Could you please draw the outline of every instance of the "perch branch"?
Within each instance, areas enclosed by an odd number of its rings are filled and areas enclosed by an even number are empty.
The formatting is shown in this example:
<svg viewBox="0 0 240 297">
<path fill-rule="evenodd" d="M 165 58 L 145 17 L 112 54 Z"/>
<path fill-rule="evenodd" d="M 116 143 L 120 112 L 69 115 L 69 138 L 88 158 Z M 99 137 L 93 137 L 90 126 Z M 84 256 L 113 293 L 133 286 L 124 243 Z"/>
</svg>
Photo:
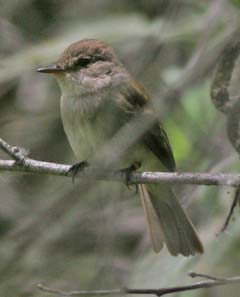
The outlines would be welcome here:
<svg viewBox="0 0 240 297">
<path fill-rule="evenodd" d="M 181 184 L 204 185 L 226 185 L 236 187 L 240 185 L 240 174 L 210 173 L 194 173 L 190 172 L 186 173 L 176 172 L 132 172 L 128 180 L 132 183 L 158 183 Z M 0 160 L 0 171 L 7 171 L 40 174 L 46 174 L 60 176 L 66 176 L 71 177 L 71 173 L 69 171 L 71 165 L 53 163 L 35 160 L 30 158 L 25 154 L 25 150 L 13 147 L 8 144 L 0 138 L 0 147 L 10 156 L 15 160 Z M 126 179 L 125 175 L 118 171 L 104 170 L 97 168 L 87 168 L 78 174 L 78 177 L 83 179 L 120 181 L 124 182 Z"/>
<path fill-rule="evenodd" d="M 102 295 L 136 294 L 150 294 L 155 295 L 159 297 L 164 295 L 183 291 L 187 291 L 218 286 L 231 284 L 236 283 L 240 283 L 240 276 L 233 277 L 229 278 L 218 278 L 210 276 L 204 274 L 200 274 L 192 272 L 188 275 L 193 278 L 197 277 L 201 277 L 207 279 L 207 280 L 188 285 L 163 288 L 155 289 L 139 289 L 123 288 L 107 290 L 82 291 L 75 291 L 65 292 L 45 287 L 41 284 L 36 285 L 40 290 L 51 294 L 55 294 L 63 296 L 70 296 L 93 295 Z"/>
</svg>

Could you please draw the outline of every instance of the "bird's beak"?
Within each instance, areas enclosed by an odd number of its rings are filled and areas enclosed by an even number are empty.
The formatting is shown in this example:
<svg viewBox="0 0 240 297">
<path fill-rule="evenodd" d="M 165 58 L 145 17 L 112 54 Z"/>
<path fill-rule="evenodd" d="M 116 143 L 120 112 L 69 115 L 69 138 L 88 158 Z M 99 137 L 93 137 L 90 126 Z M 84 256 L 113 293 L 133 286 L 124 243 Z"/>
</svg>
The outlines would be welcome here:
<svg viewBox="0 0 240 297">
<path fill-rule="evenodd" d="M 38 72 L 43 73 L 51 73 L 49 74 L 54 73 L 52 74 L 56 73 L 60 73 L 65 71 L 65 69 L 60 66 L 56 64 L 48 66 L 47 67 L 39 68 L 37 70 Z"/>
</svg>

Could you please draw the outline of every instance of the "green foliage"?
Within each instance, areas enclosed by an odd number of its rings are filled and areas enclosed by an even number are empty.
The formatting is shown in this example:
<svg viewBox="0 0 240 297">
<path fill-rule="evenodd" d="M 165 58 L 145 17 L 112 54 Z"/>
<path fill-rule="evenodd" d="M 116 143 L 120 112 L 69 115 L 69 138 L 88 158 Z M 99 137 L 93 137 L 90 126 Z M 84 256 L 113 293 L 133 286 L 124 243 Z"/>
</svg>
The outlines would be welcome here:
<svg viewBox="0 0 240 297">
<path fill-rule="evenodd" d="M 231 2 L 235 7 L 240 8 L 240 1 L 238 0 L 231 0 Z"/>
</svg>

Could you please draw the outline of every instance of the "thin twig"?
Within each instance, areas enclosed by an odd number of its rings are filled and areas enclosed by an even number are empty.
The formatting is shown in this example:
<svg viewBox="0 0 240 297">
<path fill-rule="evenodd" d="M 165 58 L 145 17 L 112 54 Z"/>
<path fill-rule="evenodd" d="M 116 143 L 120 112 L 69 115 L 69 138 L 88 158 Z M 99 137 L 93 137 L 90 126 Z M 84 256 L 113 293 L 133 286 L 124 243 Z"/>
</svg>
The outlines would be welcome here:
<svg viewBox="0 0 240 297">
<path fill-rule="evenodd" d="M 231 218 L 233 214 L 235 208 L 239 200 L 240 194 L 240 187 L 237 187 L 235 193 L 234 197 L 229 213 L 221 230 L 220 233 L 224 232 L 228 226 Z"/>
<path fill-rule="evenodd" d="M 49 293 L 56 294 L 64 296 L 71 296 L 88 295 L 104 295 L 117 294 L 121 294 L 125 292 L 124 289 L 120 289 L 102 290 L 84 291 L 74 291 L 64 292 L 59 290 L 51 289 L 46 287 L 41 284 L 38 284 L 37 287 L 39 289 L 42 291 Z"/>
<path fill-rule="evenodd" d="M 217 185 L 240 186 L 240 174 L 225 174 L 221 173 L 209 174 L 211 173 L 173 172 L 132 172 L 129 177 L 129 182 L 134 184 L 141 183 L 158 183 L 181 184 L 204 185 Z M 17 147 L 12 147 L 0 138 L 0 147 L 15 159 L 18 159 L 18 162 L 11 160 L 0 160 L 0 171 L 5 171 L 20 172 L 38 174 L 44 174 L 60 176 L 66 176 L 71 177 L 71 173 L 69 171 L 71 165 L 53 163 L 35 160 L 22 155 L 18 158 L 16 155 Z M 90 180 L 107 180 L 125 182 L 126 178 L 120 171 L 105 170 L 98 168 L 90 168 L 85 169 L 77 175 L 80 178 Z"/>
<path fill-rule="evenodd" d="M 36 285 L 40 290 L 48 293 L 55 294 L 63 296 L 70 296 L 93 295 L 99 295 L 134 294 L 152 294 L 158 296 L 162 296 L 168 294 L 177 292 L 194 290 L 202 288 L 206 288 L 236 283 L 240 283 L 240 276 L 228 278 L 218 278 L 210 276 L 204 274 L 200 274 L 192 272 L 192 273 L 188 274 L 192 277 L 200 277 L 208 279 L 207 281 L 203 281 L 188 285 L 163 288 L 155 289 L 137 289 L 123 288 L 107 290 L 82 291 L 74 291 L 66 292 L 46 287 L 41 284 Z"/>
<path fill-rule="evenodd" d="M 14 147 L 10 145 L 1 138 L 0 139 L 0 146 L 5 153 L 6 153 L 17 162 L 19 163 L 23 163 L 24 159 L 28 156 L 29 152 L 29 150 L 22 148 L 18 147 Z"/>
<path fill-rule="evenodd" d="M 188 275 L 193 278 L 199 277 L 212 280 L 217 281 L 224 281 L 227 279 L 225 278 L 221 278 L 215 277 L 200 273 L 190 272 Z"/>
</svg>

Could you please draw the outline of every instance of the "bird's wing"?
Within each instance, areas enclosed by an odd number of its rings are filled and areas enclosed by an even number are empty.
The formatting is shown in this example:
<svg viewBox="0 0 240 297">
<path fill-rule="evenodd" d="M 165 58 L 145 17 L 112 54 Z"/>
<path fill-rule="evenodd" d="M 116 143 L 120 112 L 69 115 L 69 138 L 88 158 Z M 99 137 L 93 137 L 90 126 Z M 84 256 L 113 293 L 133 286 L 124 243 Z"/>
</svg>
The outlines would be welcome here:
<svg viewBox="0 0 240 297">
<path fill-rule="evenodd" d="M 171 171 L 174 171 L 176 166 L 175 161 L 171 147 L 166 133 L 162 127 L 161 124 L 156 124 L 155 126 L 151 128 L 151 130 L 146 133 L 143 137 L 143 141 L 146 146 L 154 153 L 167 169 Z"/>
<path fill-rule="evenodd" d="M 151 126 L 151 127 L 147 132 L 143 134 L 142 139 L 143 143 L 152 151 L 168 170 L 173 171 L 175 170 L 175 162 L 173 154 L 168 137 L 161 124 L 159 121 L 158 121 Z M 132 79 L 127 89 L 124 90 L 123 98 L 126 100 L 123 107 L 125 110 L 127 109 L 132 113 L 144 112 L 146 108 L 149 112 L 150 104 L 149 104 L 150 99 L 148 94 L 144 88 L 136 81 Z M 146 112 L 146 117 L 153 116 L 147 112 Z"/>
</svg>

